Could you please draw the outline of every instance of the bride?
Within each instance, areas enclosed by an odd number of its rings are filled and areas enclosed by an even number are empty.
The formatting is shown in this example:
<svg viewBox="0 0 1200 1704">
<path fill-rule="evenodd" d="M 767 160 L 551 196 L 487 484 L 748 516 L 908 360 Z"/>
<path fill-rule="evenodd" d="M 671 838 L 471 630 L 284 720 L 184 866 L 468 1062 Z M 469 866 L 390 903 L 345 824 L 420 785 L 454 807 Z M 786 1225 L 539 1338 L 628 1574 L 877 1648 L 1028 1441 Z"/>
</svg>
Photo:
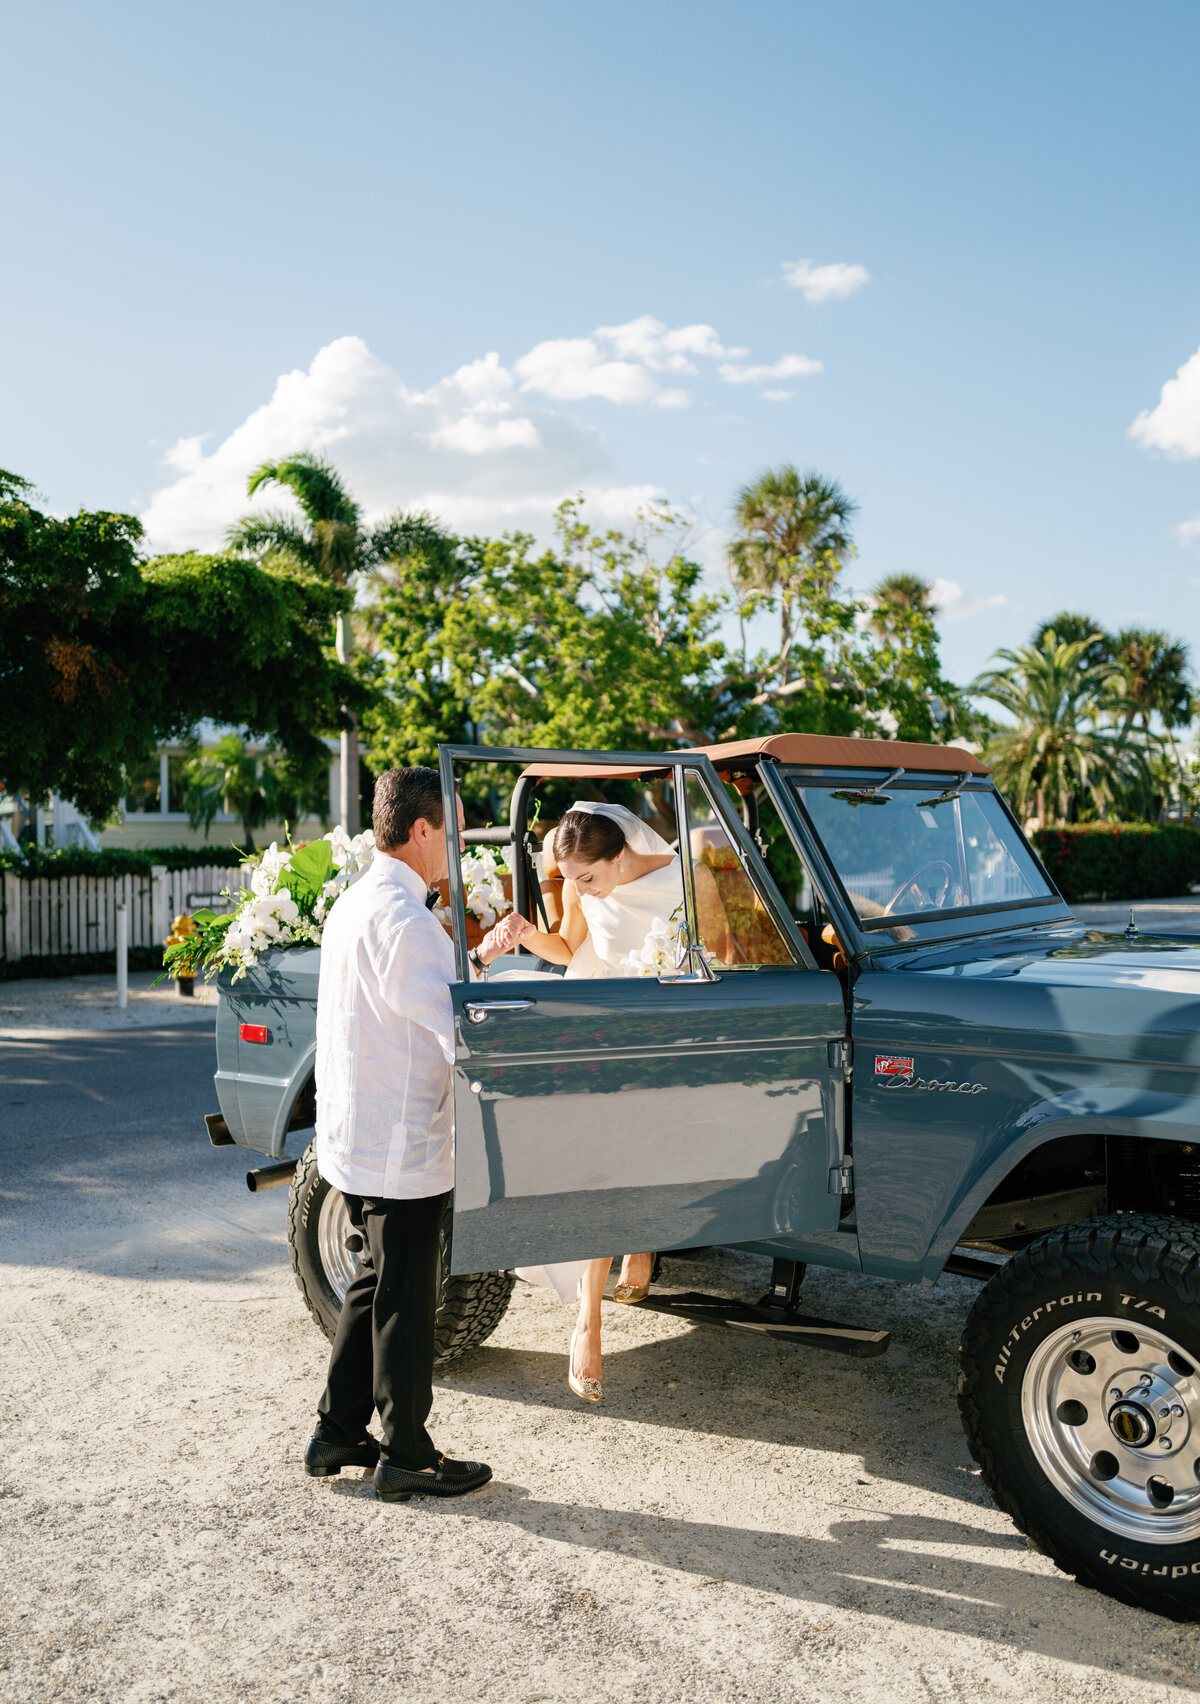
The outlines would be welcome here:
<svg viewBox="0 0 1200 1704">
<path fill-rule="evenodd" d="M 683 892 L 679 858 L 665 841 L 629 810 L 615 805 L 576 801 L 563 817 L 553 833 L 553 856 L 563 880 L 563 920 L 559 933 L 531 932 L 520 943 L 549 962 L 565 965 L 566 978 L 609 978 L 635 974 L 625 962 L 683 906 Z M 554 1287 L 565 1301 L 577 1293 L 580 1308 L 571 1343 L 567 1383 L 584 1401 L 601 1401 L 601 1303 L 612 1260 L 607 1258 L 517 1270 L 518 1276 Z M 626 1254 L 612 1300 L 636 1303 L 649 1293 L 654 1255 Z"/>
</svg>

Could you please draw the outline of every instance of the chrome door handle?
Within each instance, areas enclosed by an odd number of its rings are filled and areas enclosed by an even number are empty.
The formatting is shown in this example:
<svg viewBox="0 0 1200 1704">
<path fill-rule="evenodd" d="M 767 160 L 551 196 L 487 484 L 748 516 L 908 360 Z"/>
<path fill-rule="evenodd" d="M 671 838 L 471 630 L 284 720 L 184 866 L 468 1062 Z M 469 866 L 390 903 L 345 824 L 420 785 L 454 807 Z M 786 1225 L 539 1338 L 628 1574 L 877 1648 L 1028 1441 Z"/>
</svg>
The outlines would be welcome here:
<svg viewBox="0 0 1200 1704">
<path fill-rule="evenodd" d="M 532 1009 L 537 1002 L 529 999 L 517 999 L 515 1000 L 493 1000 L 486 1003 L 465 1003 L 464 1010 L 467 1020 L 473 1024 L 483 1023 L 492 1012 L 512 1012 Z"/>
</svg>

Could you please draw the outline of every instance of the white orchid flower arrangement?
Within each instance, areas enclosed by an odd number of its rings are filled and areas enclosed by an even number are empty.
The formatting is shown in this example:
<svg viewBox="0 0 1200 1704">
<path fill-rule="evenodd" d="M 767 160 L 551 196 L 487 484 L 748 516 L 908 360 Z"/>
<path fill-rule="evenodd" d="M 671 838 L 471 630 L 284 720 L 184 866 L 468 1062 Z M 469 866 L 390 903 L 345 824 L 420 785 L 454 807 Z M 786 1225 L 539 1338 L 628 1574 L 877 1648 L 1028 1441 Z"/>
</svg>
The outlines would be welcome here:
<svg viewBox="0 0 1200 1704">
<path fill-rule="evenodd" d="M 199 975 L 209 978 L 222 969 L 231 969 L 236 982 L 269 950 L 301 945 L 319 946 L 326 920 L 334 903 L 375 854 L 375 837 L 369 829 L 351 839 L 339 825 L 321 839 L 295 846 L 274 844 L 242 866 L 250 872 L 249 888 L 224 893 L 232 908 L 225 915 L 202 909 L 192 915 L 193 931 L 166 948 L 164 976 Z M 486 930 L 511 908 L 503 887 L 508 865 L 491 848 L 472 848 L 463 855 L 462 864 L 468 909 Z M 438 904 L 433 914 L 449 927 L 450 909 Z"/>
<path fill-rule="evenodd" d="M 677 971 L 682 961 L 684 946 L 684 926 L 680 913 L 676 912 L 670 919 L 654 916 L 642 946 L 624 957 L 619 964 L 619 972 L 625 975 L 643 977 L 670 975 Z"/>
<path fill-rule="evenodd" d="M 369 864 L 375 852 L 375 836 L 369 830 L 351 838 L 340 825 L 318 840 L 296 846 L 273 843 L 260 856 L 245 861 L 251 872 L 249 890 L 228 891 L 223 895 L 234 907 L 226 915 L 203 909 L 192 916 L 194 931 L 165 950 L 166 975 L 211 975 L 224 968 L 232 968 L 234 982 L 259 963 L 262 953 L 274 948 L 319 944 L 330 909 L 355 876 Z"/>
<path fill-rule="evenodd" d="M 512 907 L 503 885 L 510 872 L 502 851 L 498 852 L 487 846 L 469 848 L 462 856 L 462 871 L 467 912 L 476 918 L 484 930 L 490 929 L 499 918 L 507 914 Z M 450 906 L 440 904 L 434 908 L 434 915 L 447 927 L 451 926 Z"/>
</svg>

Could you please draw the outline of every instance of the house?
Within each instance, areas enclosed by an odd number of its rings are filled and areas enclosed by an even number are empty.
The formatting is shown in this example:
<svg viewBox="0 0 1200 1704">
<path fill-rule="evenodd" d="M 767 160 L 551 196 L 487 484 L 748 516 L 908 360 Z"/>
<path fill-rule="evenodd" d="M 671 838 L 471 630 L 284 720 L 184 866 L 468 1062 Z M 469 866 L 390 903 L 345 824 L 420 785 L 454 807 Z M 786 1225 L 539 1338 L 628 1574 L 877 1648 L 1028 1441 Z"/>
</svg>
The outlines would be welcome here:
<svg viewBox="0 0 1200 1704">
<path fill-rule="evenodd" d="M 36 838 L 39 844 L 152 850 L 163 846 L 216 847 L 245 844 L 241 817 L 223 810 L 217 814 L 206 831 L 204 824 L 193 829 L 183 807 L 185 762 L 196 750 L 176 743 L 162 745 L 153 757 L 129 775 L 127 791 L 118 813 L 103 826 L 88 822 L 70 802 L 54 797 L 47 808 L 36 812 Z M 330 751 L 328 818 L 309 816 L 290 826 L 296 840 L 322 833 L 337 819 L 340 795 L 340 764 L 336 741 L 327 741 Z M 6 844 L 21 832 L 20 811 L 6 798 L 0 805 L 0 842 Z M 268 823 L 254 829 L 256 847 L 285 839 L 287 830 L 283 823 Z M 198 729 L 201 748 L 212 745 L 220 736 L 237 730 L 206 722 Z M 266 741 L 247 741 L 248 753 L 265 752 Z"/>
</svg>

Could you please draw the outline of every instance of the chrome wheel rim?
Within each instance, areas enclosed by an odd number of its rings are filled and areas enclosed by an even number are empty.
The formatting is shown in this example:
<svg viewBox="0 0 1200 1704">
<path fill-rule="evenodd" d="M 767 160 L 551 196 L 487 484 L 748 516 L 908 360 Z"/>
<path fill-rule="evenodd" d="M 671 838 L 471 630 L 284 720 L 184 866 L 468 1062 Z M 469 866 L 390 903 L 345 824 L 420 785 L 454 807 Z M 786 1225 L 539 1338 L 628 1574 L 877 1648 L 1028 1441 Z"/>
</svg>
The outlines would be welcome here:
<svg viewBox="0 0 1200 1704">
<path fill-rule="evenodd" d="M 1032 1450 L 1050 1481 L 1075 1508 L 1121 1538 L 1175 1545 L 1200 1536 L 1200 1371 L 1190 1356 L 1155 1323 L 1113 1318 L 1097 1318 L 1059 1328 L 1035 1350 L 1023 1379 L 1021 1398 L 1023 1425 Z"/>
<path fill-rule="evenodd" d="M 318 1252 L 323 1268 L 340 1304 L 357 1272 L 357 1250 L 348 1246 L 348 1239 L 358 1236 L 351 1224 L 343 1195 L 338 1190 L 330 1188 L 321 1203 L 317 1229 Z"/>
</svg>

